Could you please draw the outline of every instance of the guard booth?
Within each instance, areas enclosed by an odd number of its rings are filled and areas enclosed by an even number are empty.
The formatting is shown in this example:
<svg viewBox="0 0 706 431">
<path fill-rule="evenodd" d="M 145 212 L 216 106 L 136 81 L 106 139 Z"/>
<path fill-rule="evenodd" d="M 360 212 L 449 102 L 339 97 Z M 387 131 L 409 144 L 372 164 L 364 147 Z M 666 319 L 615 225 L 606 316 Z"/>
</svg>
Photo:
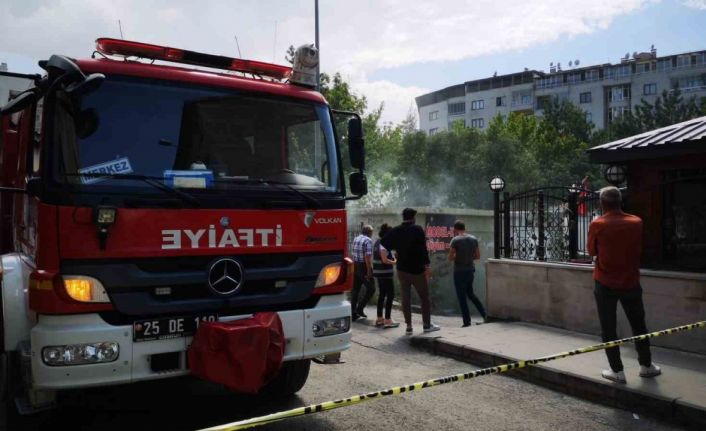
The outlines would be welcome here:
<svg viewBox="0 0 706 431">
<path fill-rule="evenodd" d="M 655 269 L 706 272 L 706 116 L 662 128 L 595 147 L 588 151 L 591 162 L 606 165 L 606 178 L 616 184 L 626 183 L 629 198 L 626 203 L 626 210 L 641 217 L 644 223 L 643 250 L 643 266 Z"/>
</svg>

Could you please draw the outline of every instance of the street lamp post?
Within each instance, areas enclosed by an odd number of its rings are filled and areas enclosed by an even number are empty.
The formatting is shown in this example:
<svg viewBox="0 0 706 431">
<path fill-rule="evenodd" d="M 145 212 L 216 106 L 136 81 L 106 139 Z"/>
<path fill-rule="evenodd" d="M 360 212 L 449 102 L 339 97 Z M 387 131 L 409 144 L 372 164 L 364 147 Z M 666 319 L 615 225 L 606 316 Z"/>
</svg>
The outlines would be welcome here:
<svg viewBox="0 0 706 431">
<path fill-rule="evenodd" d="M 605 169 L 604 174 L 605 179 L 611 184 L 615 186 L 619 186 L 625 182 L 627 175 L 625 167 L 618 165 L 611 165 Z"/>
<path fill-rule="evenodd" d="M 505 189 L 505 181 L 500 176 L 496 176 L 491 179 L 489 185 L 494 194 L 494 257 L 499 260 L 501 256 L 500 250 L 501 250 L 500 213 L 500 193 Z"/>
</svg>

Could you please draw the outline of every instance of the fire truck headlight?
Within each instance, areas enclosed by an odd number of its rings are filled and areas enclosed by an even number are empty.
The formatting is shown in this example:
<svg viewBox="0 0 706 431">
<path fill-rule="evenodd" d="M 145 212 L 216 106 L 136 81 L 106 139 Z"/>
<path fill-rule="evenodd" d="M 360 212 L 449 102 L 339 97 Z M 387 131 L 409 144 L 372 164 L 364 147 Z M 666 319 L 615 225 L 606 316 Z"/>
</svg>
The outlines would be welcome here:
<svg viewBox="0 0 706 431">
<path fill-rule="evenodd" d="M 67 276 L 63 276 L 64 286 L 67 293 L 72 299 L 81 302 L 104 303 L 109 303 L 110 301 L 108 296 L 101 282 L 92 277 L 69 275 Z"/>
<path fill-rule="evenodd" d="M 342 263 L 334 263 L 326 266 L 322 269 L 317 279 L 315 287 L 317 288 L 327 286 L 335 283 L 339 278 L 341 274 L 342 268 Z"/>
<path fill-rule="evenodd" d="M 314 337 L 318 337 L 341 334 L 349 331 L 350 327 L 350 318 L 349 316 L 331 319 L 317 320 L 312 326 L 312 330 Z"/>
<path fill-rule="evenodd" d="M 100 342 L 98 343 L 92 343 L 72 345 L 54 346 L 46 347 L 42 349 L 42 359 L 45 364 L 51 366 L 61 366 L 80 365 L 102 363 L 112 362 L 118 359 L 119 355 L 119 345 L 115 342 Z"/>
</svg>

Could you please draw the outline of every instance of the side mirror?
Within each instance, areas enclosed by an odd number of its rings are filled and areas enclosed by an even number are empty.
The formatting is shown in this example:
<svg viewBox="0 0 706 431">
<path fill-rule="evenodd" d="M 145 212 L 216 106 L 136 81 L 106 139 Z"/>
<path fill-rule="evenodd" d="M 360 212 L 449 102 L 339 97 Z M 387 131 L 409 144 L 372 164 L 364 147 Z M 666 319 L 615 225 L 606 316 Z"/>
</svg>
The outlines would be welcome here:
<svg viewBox="0 0 706 431">
<path fill-rule="evenodd" d="M 72 95 L 78 96 L 82 96 L 86 94 L 90 93 L 96 90 L 103 83 L 105 79 L 105 75 L 99 73 L 95 73 L 90 75 L 84 80 L 75 81 L 66 88 L 66 92 Z"/>
<path fill-rule="evenodd" d="M 356 116 L 349 120 L 348 125 L 349 154 L 351 165 L 354 168 L 358 169 L 362 172 L 365 167 L 365 157 L 364 142 L 362 124 L 360 117 Z"/>
<path fill-rule="evenodd" d="M 2 107 L 0 111 L 0 115 L 10 115 L 21 111 L 25 109 L 29 106 L 36 101 L 37 96 L 35 92 L 30 90 L 21 94 Z"/>
<path fill-rule="evenodd" d="M 352 173 L 349 177 L 349 181 L 351 193 L 359 197 L 366 195 L 368 191 L 367 178 L 365 174 L 358 172 Z"/>
<path fill-rule="evenodd" d="M 52 55 L 48 61 L 42 66 L 48 73 L 50 82 L 52 82 L 60 76 L 67 75 L 68 81 L 85 81 L 85 76 L 75 62 L 67 57 L 60 55 Z"/>
</svg>

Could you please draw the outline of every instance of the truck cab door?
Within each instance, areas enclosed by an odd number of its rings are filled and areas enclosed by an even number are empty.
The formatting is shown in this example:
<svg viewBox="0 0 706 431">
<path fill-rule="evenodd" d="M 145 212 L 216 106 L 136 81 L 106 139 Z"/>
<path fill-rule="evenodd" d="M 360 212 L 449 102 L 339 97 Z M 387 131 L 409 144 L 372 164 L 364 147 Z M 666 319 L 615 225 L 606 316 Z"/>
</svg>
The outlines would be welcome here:
<svg viewBox="0 0 706 431">
<path fill-rule="evenodd" d="M 17 175 L 19 144 L 20 113 L 0 117 L 1 122 L 0 141 L 0 186 L 7 187 L 17 187 Z M 0 193 L 0 255 L 13 251 L 13 209 L 15 197 L 13 193 Z"/>
<path fill-rule="evenodd" d="M 34 104 L 19 113 L 20 117 L 17 132 L 17 149 L 15 174 L 13 180 L 15 188 L 26 189 L 28 179 L 38 173 L 39 164 L 34 162 L 39 160 L 35 150 L 39 144 L 39 136 L 37 132 L 42 129 L 37 126 L 35 120 L 38 105 Z M 37 215 L 38 199 L 25 193 L 15 193 L 13 206 L 14 212 L 13 218 L 14 246 L 15 250 L 32 259 L 35 257 L 36 251 Z"/>
</svg>

